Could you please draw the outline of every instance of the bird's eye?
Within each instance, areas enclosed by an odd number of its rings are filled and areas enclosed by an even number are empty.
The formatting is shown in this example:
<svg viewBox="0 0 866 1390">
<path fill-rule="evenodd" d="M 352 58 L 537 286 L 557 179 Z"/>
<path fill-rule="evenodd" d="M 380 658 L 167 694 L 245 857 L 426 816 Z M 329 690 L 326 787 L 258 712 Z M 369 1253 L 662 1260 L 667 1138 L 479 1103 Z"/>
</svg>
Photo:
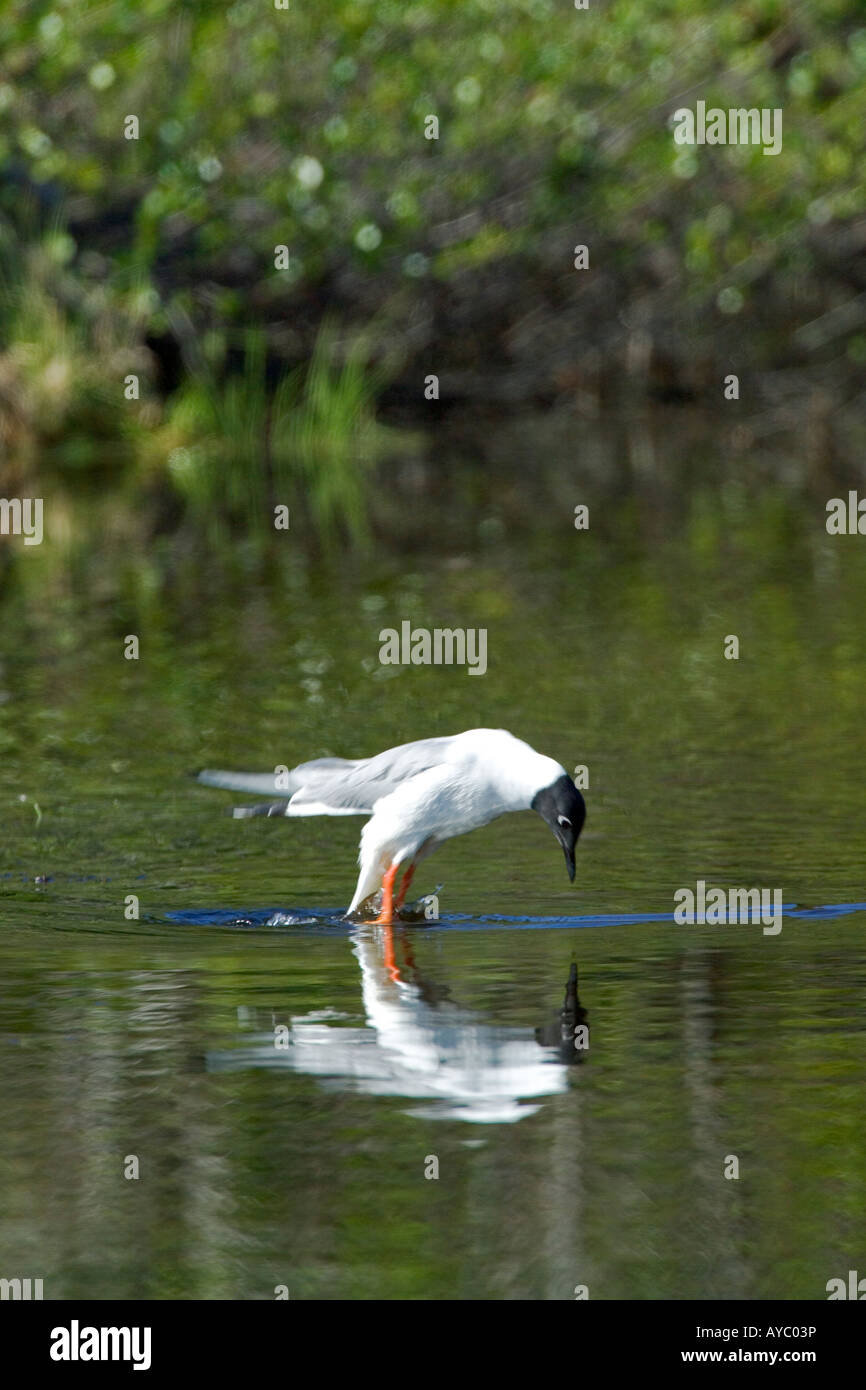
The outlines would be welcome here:
<svg viewBox="0 0 866 1390">
<path fill-rule="evenodd" d="M 561 826 L 571 828 L 571 822 L 567 817 L 560 815 L 558 818 L 558 824 Z"/>
</svg>

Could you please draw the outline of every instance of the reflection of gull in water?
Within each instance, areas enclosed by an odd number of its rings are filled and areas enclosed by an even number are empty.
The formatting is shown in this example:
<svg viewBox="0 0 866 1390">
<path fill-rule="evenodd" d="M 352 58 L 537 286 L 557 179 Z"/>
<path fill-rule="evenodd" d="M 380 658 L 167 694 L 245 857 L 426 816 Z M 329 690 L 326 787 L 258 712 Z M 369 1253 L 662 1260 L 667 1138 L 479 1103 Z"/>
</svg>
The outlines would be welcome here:
<svg viewBox="0 0 866 1390">
<path fill-rule="evenodd" d="M 286 1037 L 279 1029 L 248 1046 L 208 1056 L 210 1069 L 245 1069 L 250 1066 L 283 1068 L 323 1078 L 325 1085 L 346 1086 L 370 1094 L 418 1098 L 435 1104 L 408 1112 L 428 1118 L 455 1118 L 478 1123 L 515 1122 L 540 1108 L 520 1102 L 565 1091 L 568 1073 L 556 1046 L 543 1046 L 529 1030 L 481 1023 L 446 999 L 435 999 L 436 987 L 418 978 L 405 932 L 401 939 L 414 982 L 405 982 L 397 968 L 383 959 L 376 930 L 367 926 L 352 933 L 353 950 L 361 968 L 366 1026 L 349 1026 L 328 1022 L 321 1012 L 293 1018 Z"/>
</svg>

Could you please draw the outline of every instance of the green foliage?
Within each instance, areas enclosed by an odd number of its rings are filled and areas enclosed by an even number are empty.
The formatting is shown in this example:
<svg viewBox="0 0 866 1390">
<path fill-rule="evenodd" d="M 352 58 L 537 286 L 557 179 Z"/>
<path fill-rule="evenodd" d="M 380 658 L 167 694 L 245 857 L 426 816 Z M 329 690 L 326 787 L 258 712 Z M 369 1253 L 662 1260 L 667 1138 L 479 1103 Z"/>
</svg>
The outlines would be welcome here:
<svg viewBox="0 0 866 1390">
<path fill-rule="evenodd" d="M 135 340 L 141 329 L 141 319 L 120 302 L 111 302 L 100 287 L 82 287 L 68 268 L 75 251 L 74 243 L 60 225 L 53 225 L 44 237 L 21 249 L 5 228 L 6 251 L 0 281 L 0 332 L 6 349 L 0 352 L 0 440 L 16 449 L 38 444 L 57 447 L 58 462 L 73 467 L 84 458 L 74 442 L 95 441 L 107 432 L 116 440 L 125 433 L 123 417 L 116 412 L 112 377 L 135 360 Z"/>
<path fill-rule="evenodd" d="M 438 305 L 459 303 L 464 324 L 521 298 L 517 319 L 571 271 L 570 247 L 584 241 L 612 281 L 619 313 L 644 296 L 683 327 L 676 351 L 690 356 L 688 305 L 707 308 L 720 328 L 749 320 L 756 351 L 772 355 L 765 309 L 771 297 L 788 342 L 791 304 L 816 320 L 851 290 L 832 258 L 864 204 L 863 108 L 866 38 L 861 0 L 757 0 L 736 7 L 709 0 L 593 0 L 585 11 L 564 0 L 346 0 L 276 9 L 271 0 L 126 0 L 83 6 L 75 0 L 12 0 L 0 11 L 0 213 L 7 218 L 2 249 L 15 284 L 0 306 L 0 426 L 6 443 L 50 443 L 68 468 L 86 475 L 98 465 L 102 437 L 144 454 L 199 517 L 216 508 L 218 529 L 237 517 L 259 526 L 271 502 L 292 487 L 308 491 L 309 528 L 323 538 L 364 532 L 365 467 L 384 440 L 373 424 L 375 377 L 383 341 L 410 345 L 419 303 L 432 320 Z M 672 139 L 671 115 L 701 98 L 711 105 L 783 108 L 783 150 L 773 158 L 754 147 L 677 147 Z M 161 385 L 147 344 L 172 334 L 180 321 L 203 347 L 178 393 Z M 317 327 L 338 304 L 342 323 L 378 323 L 379 343 L 334 364 L 331 328 L 310 363 Z M 849 321 L 828 349 L 854 368 L 863 359 L 859 321 Z M 136 371 L 146 387 L 138 408 L 122 401 L 119 382 Z M 459 359 L 464 337 L 446 322 L 447 346 Z M 275 269 L 274 248 L 289 247 L 288 269 Z M 129 116 L 138 118 L 139 139 L 124 138 Z M 439 138 L 425 139 L 425 122 L 436 116 Z"/>
<path fill-rule="evenodd" d="M 777 0 L 734 7 L 698 0 L 635 0 L 578 11 L 554 0 L 445 0 L 409 5 L 340 0 L 326 7 L 294 4 L 287 10 L 243 0 L 229 6 L 152 0 L 84 7 L 58 0 L 54 5 L 11 4 L 0 22 L 7 76 L 0 89 L 0 153 L 44 187 L 55 183 L 97 220 L 109 210 L 127 209 L 128 236 L 113 248 L 118 263 L 156 270 L 167 259 L 200 272 L 243 249 L 264 280 L 275 242 L 291 246 L 293 269 L 275 277 L 274 297 L 340 263 L 390 278 L 451 273 L 450 223 L 471 210 L 471 224 L 457 231 L 470 265 L 506 254 L 519 227 L 536 234 L 548 226 L 587 220 L 636 240 L 641 228 L 623 221 L 661 207 L 684 232 L 722 200 L 732 213 L 729 229 L 717 236 L 717 258 L 734 271 L 741 259 L 739 236 L 771 231 L 780 268 L 806 222 L 854 215 L 863 207 L 862 92 L 866 61 L 866 33 L 858 0 L 820 0 L 794 8 Z M 782 106 L 785 113 L 784 149 L 774 160 L 755 150 L 676 151 L 667 124 L 675 107 L 698 96 L 722 105 Z M 131 112 L 140 118 L 140 140 L 123 139 L 123 121 Z M 689 269 L 703 284 L 718 277 L 718 264 Z M 424 140 L 424 119 L 439 117 L 439 140 Z"/>
</svg>

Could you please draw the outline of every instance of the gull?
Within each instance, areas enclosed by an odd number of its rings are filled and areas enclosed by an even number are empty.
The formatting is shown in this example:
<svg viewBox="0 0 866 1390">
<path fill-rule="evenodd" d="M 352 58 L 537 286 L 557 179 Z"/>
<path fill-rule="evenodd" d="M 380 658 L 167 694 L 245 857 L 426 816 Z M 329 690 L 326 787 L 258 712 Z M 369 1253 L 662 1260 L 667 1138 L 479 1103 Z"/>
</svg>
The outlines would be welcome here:
<svg viewBox="0 0 866 1390">
<path fill-rule="evenodd" d="M 575 876 L 574 849 L 585 819 L 584 799 L 563 767 L 505 730 L 473 729 L 454 736 L 430 738 L 400 745 L 366 759 L 321 758 L 269 775 L 205 769 L 196 775 L 206 785 L 269 797 L 282 792 L 280 799 L 252 807 L 234 807 L 236 818 L 258 815 L 297 817 L 321 815 L 368 815 L 360 835 L 358 884 L 346 915 L 354 914 L 381 885 L 382 899 L 377 924 L 389 924 L 403 903 L 417 865 L 445 840 L 485 825 L 505 813 L 534 809 L 550 827 L 563 850 L 570 880 Z M 402 882 L 395 900 L 395 879 L 405 865 Z"/>
</svg>

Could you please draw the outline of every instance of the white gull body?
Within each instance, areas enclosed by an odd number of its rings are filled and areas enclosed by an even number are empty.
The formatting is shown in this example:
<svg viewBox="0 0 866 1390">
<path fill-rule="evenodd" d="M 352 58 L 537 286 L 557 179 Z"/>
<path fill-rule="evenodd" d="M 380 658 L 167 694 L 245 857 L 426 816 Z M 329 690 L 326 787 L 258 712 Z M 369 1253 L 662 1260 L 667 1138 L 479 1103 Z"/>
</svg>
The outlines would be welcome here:
<svg viewBox="0 0 866 1390">
<path fill-rule="evenodd" d="M 576 834 L 565 814 L 556 818 L 572 835 L 572 869 L 573 873 L 573 841 L 582 826 L 583 802 L 561 765 L 505 730 L 473 729 L 455 736 L 427 739 L 401 745 L 364 760 L 325 758 L 302 764 L 287 774 L 253 774 L 206 770 L 199 773 L 199 780 L 210 785 L 281 799 L 257 808 L 235 808 L 235 816 L 263 814 L 296 817 L 319 815 L 369 815 L 361 834 L 357 886 L 348 912 L 355 912 L 383 883 L 389 896 L 396 871 L 405 864 L 408 869 L 397 904 L 398 908 L 415 866 L 445 840 L 480 827 L 507 812 L 529 810 L 542 790 L 565 787 L 565 809 L 570 809 L 572 795 L 578 802 Z M 561 840 L 561 833 L 548 813 L 542 812 Z"/>
</svg>

